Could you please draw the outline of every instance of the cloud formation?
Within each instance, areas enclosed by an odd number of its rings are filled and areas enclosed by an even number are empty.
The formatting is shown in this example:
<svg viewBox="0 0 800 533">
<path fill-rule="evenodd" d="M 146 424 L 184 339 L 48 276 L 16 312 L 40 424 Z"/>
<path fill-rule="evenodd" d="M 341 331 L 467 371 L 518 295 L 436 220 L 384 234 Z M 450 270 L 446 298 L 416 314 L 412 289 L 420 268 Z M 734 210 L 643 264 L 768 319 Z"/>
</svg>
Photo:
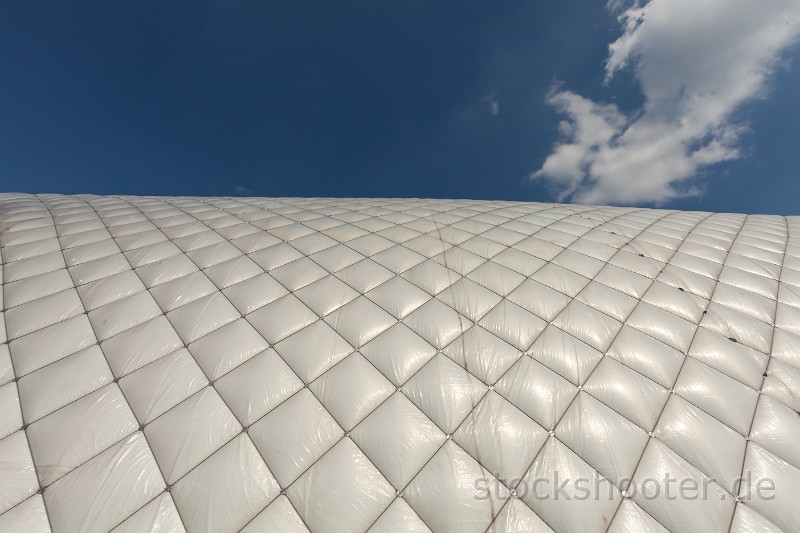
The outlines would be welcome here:
<svg viewBox="0 0 800 533">
<path fill-rule="evenodd" d="M 623 34 L 610 45 L 605 69 L 607 83 L 621 69 L 632 69 L 641 87 L 644 98 L 643 108 L 624 114 L 616 105 L 598 103 L 573 92 L 555 86 L 546 100 L 567 118 L 559 124 L 561 138 L 540 169 L 531 175 L 531 179 L 545 181 L 554 187 L 559 199 L 585 203 L 661 203 L 677 197 L 699 194 L 700 190 L 692 179 L 705 167 L 741 157 L 740 137 L 747 128 L 733 119 L 734 112 L 744 103 L 763 96 L 770 76 L 782 65 L 781 54 L 800 40 L 800 0 L 652 0 L 646 3 L 611 0 L 606 8 L 620 13 L 619 20 L 623 27 Z"/>
</svg>

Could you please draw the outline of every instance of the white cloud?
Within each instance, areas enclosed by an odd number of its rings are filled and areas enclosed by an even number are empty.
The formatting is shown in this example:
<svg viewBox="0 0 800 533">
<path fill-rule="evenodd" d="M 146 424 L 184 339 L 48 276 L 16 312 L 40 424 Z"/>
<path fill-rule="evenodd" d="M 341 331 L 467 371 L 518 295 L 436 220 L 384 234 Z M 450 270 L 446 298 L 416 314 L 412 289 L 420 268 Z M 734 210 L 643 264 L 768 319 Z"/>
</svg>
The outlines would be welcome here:
<svg viewBox="0 0 800 533">
<path fill-rule="evenodd" d="M 606 8 L 618 12 L 624 33 L 609 46 L 609 55 L 605 66 L 607 82 L 621 69 L 632 68 L 644 95 L 644 107 L 629 114 L 622 113 L 615 105 L 603 105 L 572 92 L 555 88 L 546 100 L 567 117 L 560 125 L 562 138 L 539 170 L 530 175 L 533 180 L 544 180 L 554 186 L 560 198 L 586 203 L 662 203 L 672 198 L 700 193 L 690 182 L 704 167 L 740 157 L 739 139 L 746 126 L 733 121 L 732 115 L 743 103 L 764 95 L 768 79 L 781 64 L 781 53 L 800 39 L 800 0 L 652 0 L 646 3 L 611 0 Z"/>
<path fill-rule="evenodd" d="M 498 115 L 500 111 L 499 101 L 495 98 L 494 94 L 490 94 L 492 95 L 487 96 L 483 99 L 487 104 L 489 108 L 490 115 L 494 117 Z"/>
</svg>

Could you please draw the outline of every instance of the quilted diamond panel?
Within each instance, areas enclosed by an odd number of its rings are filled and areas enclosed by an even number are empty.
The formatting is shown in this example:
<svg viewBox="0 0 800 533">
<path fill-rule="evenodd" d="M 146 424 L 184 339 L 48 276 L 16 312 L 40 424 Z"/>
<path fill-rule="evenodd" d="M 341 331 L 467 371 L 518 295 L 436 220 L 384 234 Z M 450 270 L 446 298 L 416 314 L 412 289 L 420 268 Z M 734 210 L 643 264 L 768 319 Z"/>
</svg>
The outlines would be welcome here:
<svg viewBox="0 0 800 533">
<path fill-rule="evenodd" d="M 800 481 L 800 218 L 536 203 L 409 199 L 218 198 L 0 194 L 0 531 L 101 532 L 508 533 L 542 532 L 797 531 Z"/>
</svg>

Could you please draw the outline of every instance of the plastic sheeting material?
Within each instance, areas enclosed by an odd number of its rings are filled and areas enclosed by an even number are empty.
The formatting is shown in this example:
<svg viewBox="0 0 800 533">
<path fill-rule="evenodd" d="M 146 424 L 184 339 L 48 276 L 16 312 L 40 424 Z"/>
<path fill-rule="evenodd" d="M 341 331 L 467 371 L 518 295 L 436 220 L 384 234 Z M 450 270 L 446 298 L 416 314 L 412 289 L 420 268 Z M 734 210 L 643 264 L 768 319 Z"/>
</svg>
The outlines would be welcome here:
<svg viewBox="0 0 800 533">
<path fill-rule="evenodd" d="M 439 200 L 124 197 L 0 194 L 0 532 L 93 532 L 520 533 L 531 532 L 798 531 L 800 523 L 800 218 L 549 204 Z M 704 495 L 680 493 L 680 487 L 704 487 Z"/>
</svg>

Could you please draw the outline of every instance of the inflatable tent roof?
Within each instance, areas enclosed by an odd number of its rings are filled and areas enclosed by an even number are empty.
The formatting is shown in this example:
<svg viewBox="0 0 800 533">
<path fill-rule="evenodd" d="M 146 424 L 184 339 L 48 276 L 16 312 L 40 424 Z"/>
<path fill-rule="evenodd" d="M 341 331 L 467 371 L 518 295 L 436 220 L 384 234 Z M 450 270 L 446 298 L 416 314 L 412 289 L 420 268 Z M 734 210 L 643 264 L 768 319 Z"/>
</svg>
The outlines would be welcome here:
<svg viewBox="0 0 800 533">
<path fill-rule="evenodd" d="M 0 194 L 1 297 L 0 330 L 0 531 L 7 532 L 394 532 L 481 533 L 640 531 L 798 531 L 800 516 L 800 218 L 535 203 L 401 199 L 119 197 Z"/>
</svg>

